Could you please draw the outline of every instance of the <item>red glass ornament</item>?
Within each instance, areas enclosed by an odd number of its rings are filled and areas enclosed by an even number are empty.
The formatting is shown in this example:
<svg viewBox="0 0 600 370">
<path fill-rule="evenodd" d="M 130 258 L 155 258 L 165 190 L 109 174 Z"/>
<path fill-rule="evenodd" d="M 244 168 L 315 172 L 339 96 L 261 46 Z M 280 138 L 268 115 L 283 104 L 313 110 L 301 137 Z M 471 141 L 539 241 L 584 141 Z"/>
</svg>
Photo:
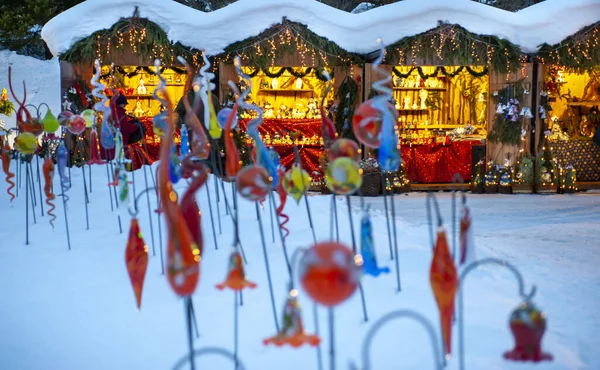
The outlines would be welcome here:
<svg viewBox="0 0 600 370">
<path fill-rule="evenodd" d="M 125 253 L 125 260 L 130 280 L 134 291 L 137 307 L 139 310 L 141 306 L 141 300 L 143 287 L 148 264 L 148 249 L 142 237 L 138 222 L 136 218 L 133 218 L 131 222 L 130 230 Z"/>
<path fill-rule="evenodd" d="M 282 327 L 279 332 L 275 336 L 268 338 L 263 341 L 264 345 L 273 344 L 277 346 L 282 346 L 286 344 L 296 348 L 306 344 L 313 346 L 317 346 L 321 340 L 317 335 L 308 335 L 305 333 L 301 314 L 301 309 L 297 299 L 297 290 L 291 290 L 288 298 L 286 301 L 283 313 Z"/>
<path fill-rule="evenodd" d="M 332 162 L 336 159 L 342 157 L 347 157 L 354 161 L 358 163 L 360 160 L 360 150 L 358 145 L 355 141 L 348 139 L 343 138 L 335 141 L 329 149 L 328 152 L 329 161 Z"/>
<path fill-rule="evenodd" d="M 216 288 L 220 290 L 227 288 L 231 289 L 235 291 L 240 291 L 246 288 L 256 288 L 257 284 L 247 280 L 245 274 L 242 257 L 236 248 L 229 256 L 228 273 L 226 279 L 220 284 L 216 285 Z"/>
<path fill-rule="evenodd" d="M 36 136 L 40 135 L 44 132 L 43 128 L 43 124 L 39 118 L 30 118 L 25 122 L 18 122 L 18 127 L 21 133 L 22 132 L 27 132 L 31 133 Z"/>
<path fill-rule="evenodd" d="M 378 148 L 380 145 L 380 140 L 382 120 L 382 113 L 373 106 L 373 98 L 362 103 L 357 109 L 354 114 L 353 121 L 353 130 L 357 139 L 365 146 L 373 148 Z M 398 112 L 389 102 L 385 105 L 393 112 L 395 118 L 394 122 L 396 122 L 398 118 Z"/>
<path fill-rule="evenodd" d="M 86 163 L 88 165 L 101 164 L 105 164 L 106 162 L 100 158 L 99 146 L 97 138 L 97 134 L 96 129 L 93 129 L 90 134 L 89 140 L 90 158 Z"/>
<path fill-rule="evenodd" d="M 242 197 L 251 201 L 260 201 L 266 197 L 271 189 L 272 185 L 272 180 L 269 175 L 269 174 L 265 168 L 255 165 L 250 165 L 243 168 L 237 175 L 236 182 L 237 190 Z"/>
<path fill-rule="evenodd" d="M 437 232 L 437 239 L 430 271 L 430 283 L 439 309 L 442 334 L 445 347 L 445 354 L 451 354 L 451 340 L 452 322 L 454 311 L 454 305 L 455 297 L 458 287 L 458 274 L 449 250 L 445 230 L 442 229 Z"/>
<path fill-rule="evenodd" d="M 350 297 L 355 291 L 358 285 L 362 271 L 360 267 L 356 264 L 352 250 L 343 244 L 336 242 L 322 242 L 316 244 L 305 253 L 300 263 L 300 271 L 299 275 L 303 288 L 310 297 L 315 301 L 325 306 L 330 307 L 336 306 Z"/>
<path fill-rule="evenodd" d="M 553 357 L 551 354 L 543 352 L 541 348 L 541 343 L 546 327 L 546 317 L 544 313 L 540 311 L 530 302 L 523 302 L 518 308 L 513 311 L 510 317 L 510 325 L 511 331 L 514 337 L 515 345 L 514 349 L 504 353 L 504 358 L 515 361 L 525 362 L 526 361 L 538 362 L 547 360 L 551 361 Z"/>
<path fill-rule="evenodd" d="M 84 132 L 86 128 L 86 123 L 83 117 L 82 117 L 78 115 L 73 115 L 67 122 L 67 128 L 72 134 L 77 135 L 78 135 Z"/>
</svg>

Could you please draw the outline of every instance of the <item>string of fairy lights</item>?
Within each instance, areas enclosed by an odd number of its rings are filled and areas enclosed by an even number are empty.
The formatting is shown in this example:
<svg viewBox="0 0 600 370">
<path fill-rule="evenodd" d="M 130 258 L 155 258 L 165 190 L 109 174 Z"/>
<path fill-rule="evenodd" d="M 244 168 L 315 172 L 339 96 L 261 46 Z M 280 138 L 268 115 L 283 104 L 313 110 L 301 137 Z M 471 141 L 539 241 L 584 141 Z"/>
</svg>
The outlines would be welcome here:
<svg viewBox="0 0 600 370">
<path fill-rule="evenodd" d="M 235 56 L 239 56 L 244 61 L 251 60 L 249 53 L 259 56 L 267 55 L 270 59 L 270 66 L 276 66 L 278 51 L 281 48 L 294 46 L 300 57 L 300 62 L 302 67 L 314 66 L 322 62 L 326 68 L 330 66 L 329 59 L 334 59 L 338 61 L 343 65 L 348 65 L 352 64 L 352 58 L 341 55 L 331 53 L 315 45 L 304 37 L 301 31 L 297 29 L 293 24 L 285 24 L 284 26 L 267 36 L 258 40 L 254 40 L 243 46 L 235 49 L 224 54 L 215 56 L 215 62 L 212 67 L 214 71 L 220 62 L 226 63 L 232 61 Z"/>
</svg>

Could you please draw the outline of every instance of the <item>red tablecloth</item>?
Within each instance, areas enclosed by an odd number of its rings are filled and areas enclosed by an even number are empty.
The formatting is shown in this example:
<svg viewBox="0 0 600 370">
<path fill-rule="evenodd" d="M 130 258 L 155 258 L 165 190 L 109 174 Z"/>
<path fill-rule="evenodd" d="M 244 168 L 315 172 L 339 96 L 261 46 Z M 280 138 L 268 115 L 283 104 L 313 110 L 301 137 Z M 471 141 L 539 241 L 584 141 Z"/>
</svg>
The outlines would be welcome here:
<svg viewBox="0 0 600 370">
<path fill-rule="evenodd" d="M 272 139 L 276 133 L 283 137 L 289 134 L 298 133 L 302 136 L 309 137 L 316 135 L 321 138 L 321 119 L 264 119 L 262 124 L 259 127 L 259 132 L 263 138 L 268 134 Z M 318 180 L 322 176 L 319 166 L 319 157 L 323 151 L 323 145 L 299 145 L 298 148 L 302 166 L 313 178 Z M 293 145 L 277 144 L 272 144 L 267 146 L 273 147 L 280 157 L 280 163 L 284 166 L 289 169 L 294 160 L 294 154 Z M 241 119 L 239 122 L 240 129 L 246 131 L 249 119 Z M 318 170 L 319 174 L 314 173 Z"/>
<path fill-rule="evenodd" d="M 407 176 L 411 182 L 428 183 L 447 183 L 452 182 L 452 178 L 455 173 L 460 173 L 465 182 L 470 181 L 472 174 L 472 146 L 482 145 L 480 141 L 458 141 L 447 144 L 411 145 L 404 144 L 401 149 Z"/>
</svg>

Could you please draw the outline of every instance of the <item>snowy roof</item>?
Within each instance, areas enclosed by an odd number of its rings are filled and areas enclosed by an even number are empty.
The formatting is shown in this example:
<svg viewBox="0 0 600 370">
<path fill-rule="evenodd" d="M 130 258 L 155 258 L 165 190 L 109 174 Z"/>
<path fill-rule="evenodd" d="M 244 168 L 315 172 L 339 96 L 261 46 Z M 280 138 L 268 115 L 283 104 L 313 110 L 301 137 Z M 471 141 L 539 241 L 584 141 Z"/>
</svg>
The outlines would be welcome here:
<svg viewBox="0 0 600 370">
<path fill-rule="evenodd" d="M 330 40 L 349 52 L 368 53 L 377 49 L 376 39 L 380 37 L 389 45 L 405 37 L 412 36 L 437 27 L 439 21 L 459 25 L 473 33 L 499 36 L 519 46 L 525 52 L 535 52 L 542 43 L 555 44 L 574 34 L 582 28 L 598 22 L 600 11 L 600 0 L 548 0 L 515 13 L 502 10 L 470 0 L 406 0 L 372 9 L 358 14 L 349 13 L 326 5 L 315 0 L 241 0 L 213 12 L 205 13 L 170 0 L 88 0 L 52 18 L 43 28 L 41 33 L 51 52 L 57 57 L 67 51 L 76 42 L 89 36 L 96 31 L 109 28 L 122 18 L 131 17 L 138 6 L 140 17 L 146 18 L 160 26 L 172 41 L 191 47 L 205 50 L 207 55 L 218 55 L 230 44 L 255 36 L 285 19 L 304 24 L 313 32 Z"/>
</svg>

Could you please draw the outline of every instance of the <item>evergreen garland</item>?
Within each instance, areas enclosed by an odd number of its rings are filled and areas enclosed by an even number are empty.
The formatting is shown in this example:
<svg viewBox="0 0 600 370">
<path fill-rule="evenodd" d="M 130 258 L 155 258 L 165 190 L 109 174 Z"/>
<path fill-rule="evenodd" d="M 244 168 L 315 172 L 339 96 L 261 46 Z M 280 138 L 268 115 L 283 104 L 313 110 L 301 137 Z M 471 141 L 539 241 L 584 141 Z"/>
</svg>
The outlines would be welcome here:
<svg viewBox="0 0 600 370">
<path fill-rule="evenodd" d="M 290 21 L 284 18 L 281 24 L 277 24 L 257 35 L 229 45 L 223 52 L 215 57 L 215 65 L 219 62 L 232 63 L 235 56 L 239 55 L 246 65 L 254 66 L 266 70 L 269 66 L 273 66 L 275 60 L 287 55 L 292 55 L 302 51 L 306 53 L 306 62 L 313 61 L 316 66 L 361 64 L 365 61 L 360 55 L 346 51 L 329 40 L 310 31 L 306 25 Z M 275 47 L 275 39 L 279 45 Z"/>
<path fill-rule="evenodd" d="M 470 32 L 458 25 L 440 23 L 436 28 L 414 36 L 406 37 L 389 46 L 385 59 L 386 64 L 413 64 L 418 59 L 426 64 L 437 65 L 441 64 L 450 65 L 488 65 L 493 72 L 504 74 L 517 71 L 520 67 L 522 54 L 519 47 L 504 39 L 490 35 L 477 35 Z"/>
<path fill-rule="evenodd" d="M 356 141 L 356 138 L 354 134 L 352 123 L 358 97 L 358 84 L 354 79 L 347 75 L 336 92 L 336 97 L 338 101 L 338 105 L 337 107 L 334 121 L 338 135 L 343 138 L 347 138 Z"/>
<path fill-rule="evenodd" d="M 586 27 L 556 45 L 551 46 L 547 44 L 541 45 L 537 56 L 543 63 L 563 66 L 572 71 L 578 73 L 582 73 L 587 72 L 598 66 L 600 59 L 600 21 L 594 24 Z"/>
<path fill-rule="evenodd" d="M 255 68 L 249 67 L 249 73 L 245 73 L 251 78 L 255 77 L 261 72 L 266 76 L 270 78 L 278 78 L 282 76 L 285 72 L 289 72 L 293 77 L 298 78 L 304 78 L 307 76 L 313 75 L 315 77 L 319 80 L 324 82 L 328 81 L 324 73 L 326 70 L 332 79 L 334 78 L 334 73 L 333 69 L 323 68 L 312 68 L 314 67 L 302 68 L 282 67 L 275 72 L 271 72 L 269 68 L 263 68 L 257 67 Z"/>
<path fill-rule="evenodd" d="M 407 73 L 402 73 L 398 67 L 394 67 L 392 71 L 394 75 L 395 75 L 401 78 L 408 78 L 415 69 L 423 80 L 426 80 L 432 77 L 438 77 L 439 73 L 447 77 L 453 78 L 460 74 L 464 69 L 472 76 L 478 78 L 482 77 L 488 74 L 488 67 L 486 66 L 483 67 L 482 71 L 478 71 L 474 69 L 469 66 L 459 66 L 453 71 L 448 70 L 446 67 L 442 66 L 436 67 L 433 72 L 429 74 L 425 73 L 422 67 L 418 66 L 419 67 L 411 67 Z"/>
<path fill-rule="evenodd" d="M 493 143 L 500 143 L 510 145 L 518 145 L 521 141 L 521 132 L 522 128 L 520 122 L 512 122 L 506 119 L 503 114 L 497 114 L 495 119 L 493 128 L 488 133 L 487 139 Z"/>
<path fill-rule="evenodd" d="M 99 57 L 106 57 L 116 53 L 123 53 L 123 48 L 118 44 L 130 42 L 131 38 L 135 38 L 135 45 L 132 49 L 133 53 L 149 61 L 160 57 L 164 64 L 175 65 L 177 56 L 182 56 L 191 63 L 201 53 L 179 43 L 172 43 L 165 32 L 160 26 L 145 18 L 132 17 L 121 19 L 110 28 L 97 31 L 72 45 L 68 51 L 61 55 L 61 59 L 73 63 L 87 63 L 91 64 Z M 143 31 L 144 36 L 140 37 Z"/>
<path fill-rule="evenodd" d="M 493 143 L 500 143 L 510 145 L 519 145 L 521 142 L 521 135 L 522 127 L 520 118 L 516 123 L 509 120 L 511 119 L 506 119 L 504 114 L 496 114 L 493 128 L 488 133 L 488 140 Z M 526 80 L 523 78 L 510 84 L 498 91 L 497 96 L 492 96 L 492 101 L 496 104 L 500 103 L 503 100 L 507 104 L 510 98 L 515 98 L 520 102 L 522 102 L 524 98 L 524 91 L 523 84 Z"/>
<path fill-rule="evenodd" d="M 0 100 L 0 114 L 3 114 L 10 117 L 11 114 L 14 109 L 14 105 L 11 101 L 7 100 Z"/>
</svg>

